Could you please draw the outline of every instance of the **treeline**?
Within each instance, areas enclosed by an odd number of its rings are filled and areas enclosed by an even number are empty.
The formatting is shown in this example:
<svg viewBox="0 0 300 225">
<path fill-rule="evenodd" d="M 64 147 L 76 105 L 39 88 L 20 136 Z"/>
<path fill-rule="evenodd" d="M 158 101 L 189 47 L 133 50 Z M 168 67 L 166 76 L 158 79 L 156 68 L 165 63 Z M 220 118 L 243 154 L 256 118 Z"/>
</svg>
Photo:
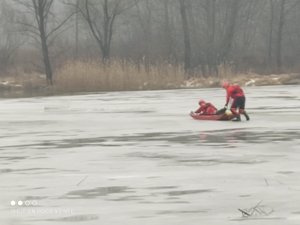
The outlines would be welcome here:
<svg viewBox="0 0 300 225">
<path fill-rule="evenodd" d="M 253 71 L 257 73 L 279 73 L 287 71 L 299 71 L 300 51 L 300 0 L 294 0 L 10 0 L 1 0 L 0 29 L 0 72 L 2 76 L 12 73 L 37 73 L 44 74 L 48 84 L 52 84 L 60 69 L 72 62 L 98 62 L 104 67 L 116 58 L 121 69 L 128 64 L 135 65 L 137 72 L 142 65 L 144 73 L 148 73 L 153 66 L 161 64 L 185 69 L 185 77 L 198 76 L 218 76 L 220 67 L 227 66 L 236 71 Z"/>
</svg>

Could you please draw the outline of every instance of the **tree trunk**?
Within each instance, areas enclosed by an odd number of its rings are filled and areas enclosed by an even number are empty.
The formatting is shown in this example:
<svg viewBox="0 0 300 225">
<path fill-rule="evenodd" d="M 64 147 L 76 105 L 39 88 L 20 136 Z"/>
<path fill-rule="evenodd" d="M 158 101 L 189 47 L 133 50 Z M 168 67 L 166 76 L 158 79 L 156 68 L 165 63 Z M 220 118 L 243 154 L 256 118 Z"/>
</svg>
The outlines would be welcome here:
<svg viewBox="0 0 300 225">
<path fill-rule="evenodd" d="M 41 34 L 42 48 L 43 59 L 44 63 L 46 76 L 48 84 L 52 85 L 53 83 L 53 76 L 52 69 L 50 61 L 48 47 L 45 39 Z"/>
<path fill-rule="evenodd" d="M 110 36 L 111 38 L 110 32 L 111 32 L 109 28 L 110 19 L 111 19 L 109 15 L 108 8 L 108 0 L 104 0 L 103 10 L 104 14 L 104 22 L 103 26 L 104 32 L 103 48 L 102 53 L 102 58 L 104 62 L 109 59 L 110 55 Z"/>
<path fill-rule="evenodd" d="M 184 61 L 184 67 L 185 71 L 188 75 L 188 77 L 190 76 L 191 58 L 191 51 L 190 36 L 188 22 L 186 13 L 186 9 L 185 0 L 179 0 L 180 6 L 180 11 L 182 22 L 183 29 L 184 35 L 184 56 L 185 54 Z"/>
<path fill-rule="evenodd" d="M 124 10 L 124 8 L 120 8 L 120 1 L 116 1 L 114 6 L 110 5 L 108 0 L 102 0 L 101 8 L 97 8 L 100 4 L 94 4 L 96 5 L 90 4 L 90 0 L 85 0 L 84 4 L 85 12 L 81 11 L 84 17 L 88 24 L 93 36 L 96 40 L 99 47 L 101 51 L 103 62 L 107 61 L 110 57 L 111 44 L 113 35 L 113 29 L 116 18 L 120 15 L 120 11 Z M 99 12 L 104 17 L 99 21 Z M 97 10 L 92 10 L 95 9 Z"/>
<path fill-rule="evenodd" d="M 237 19 L 239 6 L 239 1 L 241 0 L 233 0 L 231 1 L 230 2 L 230 14 L 229 23 L 226 29 L 225 35 L 223 41 L 222 48 L 219 60 L 217 61 L 221 61 L 225 62 L 227 59 L 227 58 L 232 46 L 234 34 L 235 32 Z"/>
<path fill-rule="evenodd" d="M 269 29 L 270 27 L 269 31 L 268 44 L 267 61 L 267 64 L 269 68 L 271 68 L 272 62 L 272 50 L 273 42 L 272 44 L 273 36 L 273 31 L 274 15 L 274 5 L 273 0 L 268 1 L 270 2 L 270 18 Z"/>
<path fill-rule="evenodd" d="M 110 56 L 110 45 L 109 47 L 106 43 L 102 50 L 102 58 L 103 62 L 107 62 L 105 61 L 109 60 Z"/>
<path fill-rule="evenodd" d="M 169 11 L 169 0 L 164 0 L 164 23 L 165 21 L 164 28 L 164 36 L 165 48 L 168 61 L 172 58 L 173 52 L 173 39 L 170 25 L 170 21 L 169 16 L 170 18 Z"/>
<path fill-rule="evenodd" d="M 79 12 L 78 13 L 79 9 L 79 0 L 76 0 L 76 8 L 75 23 L 75 59 L 78 59 L 79 49 L 79 14 L 78 16 Z"/>
<path fill-rule="evenodd" d="M 276 48 L 277 46 L 276 53 L 276 60 L 278 73 L 281 73 L 282 65 L 282 50 L 283 28 L 285 20 L 285 6 L 286 0 L 281 0 L 280 5 L 279 23 L 278 31 L 277 36 L 277 43 Z"/>
<path fill-rule="evenodd" d="M 45 28 L 45 17 L 44 15 L 45 9 L 42 4 L 44 4 L 43 3 L 39 1 L 38 3 L 38 7 L 39 27 L 41 43 L 43 59 L 44 64 L 45 68 L 46 77 L 48 84 L 52 85 L 53 83 L 53 78 L 52 69 L 49 56 L 49 52 L 48 48 L 47 39 Z"/>
<path fill-rule="evenodd" d="M 215 16 L 216 18 L 215 11 L 215 6 L 216 0 L 206 0 L 207 20 L 207 31 L 208 29 L 207 38 L 207 49 L 206 53 L 207 57 L 207 61 L 208 71 L 209 75 L 213 74 L 217 75 L 217 71 L 218 73 L 215 57 Z"/>
</svg>

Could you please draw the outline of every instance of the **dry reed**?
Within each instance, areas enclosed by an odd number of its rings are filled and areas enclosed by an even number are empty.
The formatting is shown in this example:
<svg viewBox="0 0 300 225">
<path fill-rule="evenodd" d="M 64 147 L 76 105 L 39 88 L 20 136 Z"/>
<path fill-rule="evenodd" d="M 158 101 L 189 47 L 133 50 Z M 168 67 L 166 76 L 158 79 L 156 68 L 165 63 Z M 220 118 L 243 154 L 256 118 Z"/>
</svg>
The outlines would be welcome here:
<svg viewBox="0 0 300 225">
<path fill-rule="evenodd" d="M 182 84 L 184 79 L 184 69 L 180 66 L 176 66 L 165 63 L 147 66 L 145 63 L 137 64 L 130 61 L 115 60 L 111 60 L 106 63 L 95 61 L 72 61 L 67 63 L 59 70 L 55 73 L 54 84 L 54 90 L 61 92 L 75 92 L 98 91 L 112 91 L 133 90 L 156 89 L 176 88 Z"/>
</svg>

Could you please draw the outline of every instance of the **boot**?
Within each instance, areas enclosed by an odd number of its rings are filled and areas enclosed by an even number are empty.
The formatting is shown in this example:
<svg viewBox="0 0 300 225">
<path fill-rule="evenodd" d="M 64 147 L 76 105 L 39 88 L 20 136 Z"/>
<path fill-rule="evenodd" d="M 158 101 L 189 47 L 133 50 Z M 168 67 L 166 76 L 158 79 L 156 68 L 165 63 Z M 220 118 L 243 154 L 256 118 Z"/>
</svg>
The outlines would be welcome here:
<svg viewBox="0 0 300 225">
<path fill-rule="evenodd" d="M 241 119 L 240 115 L 237 115 L 236 118 L 235 118 L 231 121 L 241 121 Z"/>
<path fill-rule="evenodd" d="M 243 114 L 245 117 L 248 122 L 250 119 L 249 115 L 245 112 Z"/>
</svg>

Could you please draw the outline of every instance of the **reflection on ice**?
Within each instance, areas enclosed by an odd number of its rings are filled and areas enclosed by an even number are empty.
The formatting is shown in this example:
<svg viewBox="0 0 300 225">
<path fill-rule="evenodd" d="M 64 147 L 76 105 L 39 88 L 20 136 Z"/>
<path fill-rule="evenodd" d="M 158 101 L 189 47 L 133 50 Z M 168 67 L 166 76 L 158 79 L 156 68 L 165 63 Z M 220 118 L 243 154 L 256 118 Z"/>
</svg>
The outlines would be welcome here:
<svg viewBox="0 0 300 225">
<path fill-rule="evenodd" d="M 65 197 L 66 198 L 80 198 L 84 199 L 93 198 L 101 196 L 106 196 L 111 194 L 120 193 L 129 193 L 134 192 L 129 190 L 129 188 L 125 186 L 113 186 L 109 187 L 100 187 L 92 189 L 82 190 L 72 191 L 66 194 Z"/>
<path fill-rule="evenodd" d="M 196 194 L 203 193 L 212 192 L 212 190 L 208 189 L 204 189 L 202 190 L 187 190 L 175 191 L 171 191 L 163 193 L 164 194 L 166 194 L 170 196 L 178 196 L 192 194 Z"/>
<path fill-rule="evenodd" d="M 78 222 L 89 221 L 98 220 L 99 218 L 99 216 L 95 214 L 86 214 L 84 215 L 77 215 L 65 217 L 54 219 L 48 219 L 45 221 L 58 222 Z"/>
</svg>

